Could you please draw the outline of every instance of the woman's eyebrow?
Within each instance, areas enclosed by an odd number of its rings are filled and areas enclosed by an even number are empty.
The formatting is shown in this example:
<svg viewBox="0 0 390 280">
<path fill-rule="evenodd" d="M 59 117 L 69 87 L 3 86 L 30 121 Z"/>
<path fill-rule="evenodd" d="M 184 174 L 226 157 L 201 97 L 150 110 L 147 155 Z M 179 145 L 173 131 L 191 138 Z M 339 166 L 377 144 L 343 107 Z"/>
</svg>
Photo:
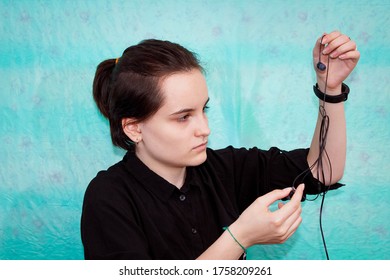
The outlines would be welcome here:
<svg viewBox="0 0 390 280">
<path fill-rule="evenodd" d="M 191 108 L 184 108 L 186 109 L 182 109 L 178 111 L 171 114 L 170 115 L 170 116 L 175 115 L 181 114 L 183 113 L 187 113 L 195 111 L 195 109 Z"/>
<path fill-rule="evenodd" d="M 193 108 L 183 108 L 185 109 L 180 109 L 180 110 L 175 112 L 171 114 L 170 115 L 170 116 L 175 115 L 186 113 L 192 112 L 196 110 Z M 204 107 L 207 105 L 210 99 L 211 98 L 208 98 L 204 105 Z"/>
</svg>

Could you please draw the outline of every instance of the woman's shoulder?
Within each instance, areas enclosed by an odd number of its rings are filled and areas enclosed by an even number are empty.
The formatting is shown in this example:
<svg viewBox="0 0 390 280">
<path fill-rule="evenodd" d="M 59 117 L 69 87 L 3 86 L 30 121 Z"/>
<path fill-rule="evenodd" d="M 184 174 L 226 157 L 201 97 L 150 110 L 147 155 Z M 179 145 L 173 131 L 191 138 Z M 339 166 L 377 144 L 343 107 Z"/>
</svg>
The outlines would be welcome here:
<svg viewBox="0 0 390 280">
<path fill-rule="evenodd" d="M 231 160 L 235 160 L 244 158 L 248 156 L 249 155 L 259 155 L 267 153 L 268 151 L 262 150 L 256 147 L 249 148 L 243 147 L 241 147 L 237 148 L 230 145 L 224 148 L 216 149 L 209 148 L 207 149 L 208 159 L 215 160 L 224 160 L 222 161 Z"/>
<path fill-rule="evenodd" d="M 244 158 L 249 156 L 266 157 L 273 157 L 277 156 L 281 154 L 298 155 L 306 155 L 309 149 L 305 148 L 297 149 L 287 151 L 274 146 L 267 149 L 262 149 L 257 147 L 253 147 L 249 148 L 243 147 L 237 148 L 232 146 L 228 146 L 220 149 L 216 149 L 208 148 L 207 151 L 208 155 L 212 158 L 216 157 L 216 158 L 220 157 L 231 158 Z"/>
<path fill-rule="evenodd" d="M 127 185 L 130 179 L 131 175 L 130 173 L 126 171 L 126 167 L 123 159 L 104 170 L 98 171 L 96 175 L 89 183 L 86 190 L 85 195 L 86 197 L 95 198 L 106 198 L 114 196 L 124 192 Z"/>
<path fill-rule="evenodd" d="M 247 160 L 249 155 L 253 154 L 257 154 L 258 150 L 257 148 L 253 148 L 249 149 L 243 147 L 237 148 L 232 146 L 228 146 L 224 148 L 217 149 L 207 148 L 207 159 L 203 166 L 211 167 L 215 169 L 220 169 L 224 172 L 231 172 L 231 169 L 238 165 L 240 165 Z"/>
</svg>

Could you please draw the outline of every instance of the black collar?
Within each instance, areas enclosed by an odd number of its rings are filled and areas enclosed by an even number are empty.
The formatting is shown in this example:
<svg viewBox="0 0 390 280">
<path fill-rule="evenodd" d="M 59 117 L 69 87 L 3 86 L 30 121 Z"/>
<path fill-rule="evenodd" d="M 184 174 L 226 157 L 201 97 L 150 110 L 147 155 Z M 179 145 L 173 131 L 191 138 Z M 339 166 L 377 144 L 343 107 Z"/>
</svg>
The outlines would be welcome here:
<svg viewBox="0 0 390 280">
<path fill-rule="evenodd" d="M 199 182 L 195 182 L 193 178 L 193 167 L 187 167 L 187 172 L 185 182 L 183 186 L 180 190 L 175 186 L 157 174 L 146 166 L 136 155 L 134 151 L 128 151 L 124 157 L 123 161 L 125 165 L 127 170 L 135 177 L 146 190 L 152 193 L 157 197 L 166 202 L 173 194 L 176 191 L 186 192 L 194 185 L 199 186 Z"/>
</svg>

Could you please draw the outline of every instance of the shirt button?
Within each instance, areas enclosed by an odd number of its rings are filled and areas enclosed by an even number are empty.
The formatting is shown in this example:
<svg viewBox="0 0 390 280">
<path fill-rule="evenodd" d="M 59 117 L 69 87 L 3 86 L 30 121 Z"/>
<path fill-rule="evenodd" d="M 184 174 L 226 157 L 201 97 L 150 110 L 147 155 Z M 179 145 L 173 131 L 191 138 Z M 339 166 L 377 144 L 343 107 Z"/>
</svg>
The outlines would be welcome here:
<svg viewBox="0 0 390 280">
<path fill-rule="evenodd" d="M 197 234 L 197 230 L 194 228 L 191 229 L 191 230 L 193 234 Z"/>
<path fill-rule="evenodd" d="M 179 201 L 183 201 L 187 198 L 186 197 L 183 193 L 182 195 L 180 195 L 179 199 L 181 200 Z"/>
</svg>

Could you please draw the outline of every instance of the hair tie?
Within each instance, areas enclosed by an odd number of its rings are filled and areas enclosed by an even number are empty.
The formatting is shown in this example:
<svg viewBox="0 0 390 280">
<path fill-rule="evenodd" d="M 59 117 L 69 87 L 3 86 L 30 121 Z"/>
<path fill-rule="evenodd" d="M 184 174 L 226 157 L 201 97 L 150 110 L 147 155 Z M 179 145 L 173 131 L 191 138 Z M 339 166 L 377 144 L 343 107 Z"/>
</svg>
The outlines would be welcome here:
<svg viewBox="0 0 390 280">
<path fill-rule="evenodd" d="M 244 252 L 243 257 L 243 259 L 246 259 L 246 256 L 247 250 L 235 237 L 230 230 L 229 227 L 224 227 L 221 229 L 226 230 L 227 230 L 236 243 L 241 247 Z"/>
<path fill-rule="evenodd" d="M 119 56 L 117 59 L 116 57 L 115 64 L 117 64 L 119 60 Z"/>
</svg>

